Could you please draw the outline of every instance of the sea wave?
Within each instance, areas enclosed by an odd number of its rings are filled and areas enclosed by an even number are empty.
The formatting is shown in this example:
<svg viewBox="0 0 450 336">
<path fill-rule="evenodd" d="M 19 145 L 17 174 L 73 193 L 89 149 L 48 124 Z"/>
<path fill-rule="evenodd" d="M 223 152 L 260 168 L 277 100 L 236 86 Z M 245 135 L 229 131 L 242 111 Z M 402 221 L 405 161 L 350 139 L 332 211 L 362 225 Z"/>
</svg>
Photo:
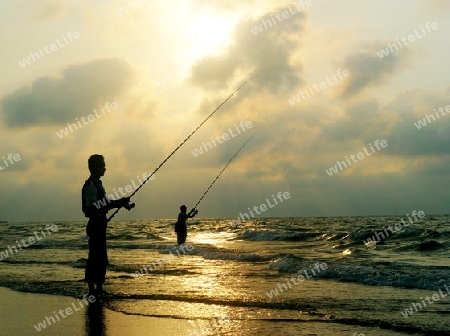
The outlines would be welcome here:
<svg viewBox="0 0 450 336">
<path fill-rule="evenodd" d="M 315 232 L 303 233 L 285 233 L 273 231 L 263 230 L 265 231 L 259 231 L 247 230 L 241 235 L 240 239 L 255 241 L 302 241 L 318 237 L 320 234 Z"/>
<path fill-rule="evenodd" d="M 380 286 L 385 286 L 422 289 L 437 290 L 447 284 L 450 276 L 450 267 L 436 266 L 416 266 L 412 267 L 408 264 L 391 262 L 374 262 L 367 264 L 354 262 L 328 261 L 326 270 L 317 274 L 314 278 L 333 279 L 340 281 L 361 283 L 365 285 Z M 300 258 L 294 255 L 287 255 L 269 264 L 268 268 L 287 273 L 295 273 L 310 268 L 318 262 L 321 263 L 325 261 L 320 260 Z M 416 274 L 422 274 L 417 278 Z"/>
</svg>

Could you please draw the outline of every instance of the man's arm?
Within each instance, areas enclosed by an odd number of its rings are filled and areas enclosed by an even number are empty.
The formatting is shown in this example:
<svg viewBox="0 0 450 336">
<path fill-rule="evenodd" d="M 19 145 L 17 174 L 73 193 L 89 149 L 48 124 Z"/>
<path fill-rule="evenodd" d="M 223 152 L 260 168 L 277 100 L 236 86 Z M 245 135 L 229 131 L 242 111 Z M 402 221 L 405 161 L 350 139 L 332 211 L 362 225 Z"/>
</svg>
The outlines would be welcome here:
<svg viewBox="0 0 450 336">
<path fill-rule="evenodd" d="M 192 218 L 195 217 L 196 214 L 198 214 L 198 210 L 194 208 L 194 209 L 191 210 L 188 215 L 188 218 Z"/>
<path fill-rule="evenodd" d="M 118 200 L 113 200 L 106 206 L 107 210 L 108 211 L 112 209 L 119 208 L 125 207 L 127 210 L 129 210 L 133 207 L 129 204 L 130 200 L 130 197 L 124 197 Z M 133 206 L 134 208 L 134 205 Z"/>
<path fill-rule="evenodd" d="M 84 207 L 87 213 L 92 216 L 99 215 L 104 215 L 111 209 L 124 207 L 131 210 L 131 206 L 129 203 L 130 199 L 129 197 L 125 197 L 119 200 L 109 200 L 106 196 L 102 199 L 98 200 L 97 194 L 98 192 L 96 186 L 91 183 L 84 188 L 84 198 L 85 202 Z"/>
<path fill-rule="evenodd" d="M 134 206 L 134 203 L 133 205 L 129 204 L 130 199 L 127 197 L 121 198 L 123 199 L 109 201 L 104 199 L 93 203 L 92 205 L 88 205 L 85 207 L 88 212 L 94 214 L 106 214 L 109 210 L 117 208 L 121 208 L 123 207 L 127 209 L 127 210 L 131 210 Z"/>
</svg>

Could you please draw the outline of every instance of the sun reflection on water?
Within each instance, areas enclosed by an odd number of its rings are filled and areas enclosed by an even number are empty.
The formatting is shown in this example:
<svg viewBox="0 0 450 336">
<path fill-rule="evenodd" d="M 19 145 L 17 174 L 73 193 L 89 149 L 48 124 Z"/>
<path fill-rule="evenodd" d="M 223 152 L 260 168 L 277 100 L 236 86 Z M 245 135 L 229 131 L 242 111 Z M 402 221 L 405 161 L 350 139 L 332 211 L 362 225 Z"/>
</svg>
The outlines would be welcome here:
<svg viewBox="0 0 450 336">
<path fill-rule="evenodd" d="M 216 246 L 221 245 L 219 244 L 224 244 L 231 239 L 236 237 L 236 233 L 223 232 L 220 232 L 216 233 L 195 233 L 189 236 L 189 241 L 194 244 L 196 243 L 199 244 L 212 244 Z"/>
</svg>

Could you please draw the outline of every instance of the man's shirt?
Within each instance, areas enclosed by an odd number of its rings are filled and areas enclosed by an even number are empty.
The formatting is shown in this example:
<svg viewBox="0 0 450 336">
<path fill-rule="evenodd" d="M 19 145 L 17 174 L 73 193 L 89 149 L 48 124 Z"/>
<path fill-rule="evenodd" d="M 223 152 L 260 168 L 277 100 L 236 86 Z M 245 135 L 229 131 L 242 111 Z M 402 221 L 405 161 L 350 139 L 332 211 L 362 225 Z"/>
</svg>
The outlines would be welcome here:
<svg viewBox="0 0 450 336">
<path fill-rule="evenodd" d="M 86 217 L 93 218 L 101 218 L 105 216 L 107 212 L 106 205 L 110 203 L 110 200 L 107 198 L 105 190 L 100 179 L 95 179 L 91 176 L 85 183 L 83 187 L 82 194 L 83 210 L 85 213 Z"/>
</svg>

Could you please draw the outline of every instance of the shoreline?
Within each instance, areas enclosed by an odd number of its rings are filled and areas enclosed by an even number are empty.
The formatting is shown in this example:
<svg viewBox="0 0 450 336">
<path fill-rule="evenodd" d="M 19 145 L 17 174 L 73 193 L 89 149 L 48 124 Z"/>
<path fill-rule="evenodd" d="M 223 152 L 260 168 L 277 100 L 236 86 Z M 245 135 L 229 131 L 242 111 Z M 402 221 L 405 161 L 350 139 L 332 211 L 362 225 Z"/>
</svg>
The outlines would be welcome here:
<svg viewBox="0 0 450 336">
<path fill-rule="evenodd" d="M 93 303 L 82 309 L 76 310 L 70 315 L 42 328 L 43 321 L 50 318 L 54 313 L 72 306 L 78 299 L 66 296 L 15 291 L 6 287 L 0 287 L 0 296 L 2 300 L 0 307 L 0 314 L 3 320 L 0 324 L 0 335 L 70 335 L 74 336 L 81 335 L 147 335 L 151 334 L 160 335 L 188 335 L 192 326 L 187 320 L 133 315 L 128 315 L 110 310 L 101 303 Z M 41 329 L 39 332 L 35 326 L 41 323 Z"/>
</svg>

